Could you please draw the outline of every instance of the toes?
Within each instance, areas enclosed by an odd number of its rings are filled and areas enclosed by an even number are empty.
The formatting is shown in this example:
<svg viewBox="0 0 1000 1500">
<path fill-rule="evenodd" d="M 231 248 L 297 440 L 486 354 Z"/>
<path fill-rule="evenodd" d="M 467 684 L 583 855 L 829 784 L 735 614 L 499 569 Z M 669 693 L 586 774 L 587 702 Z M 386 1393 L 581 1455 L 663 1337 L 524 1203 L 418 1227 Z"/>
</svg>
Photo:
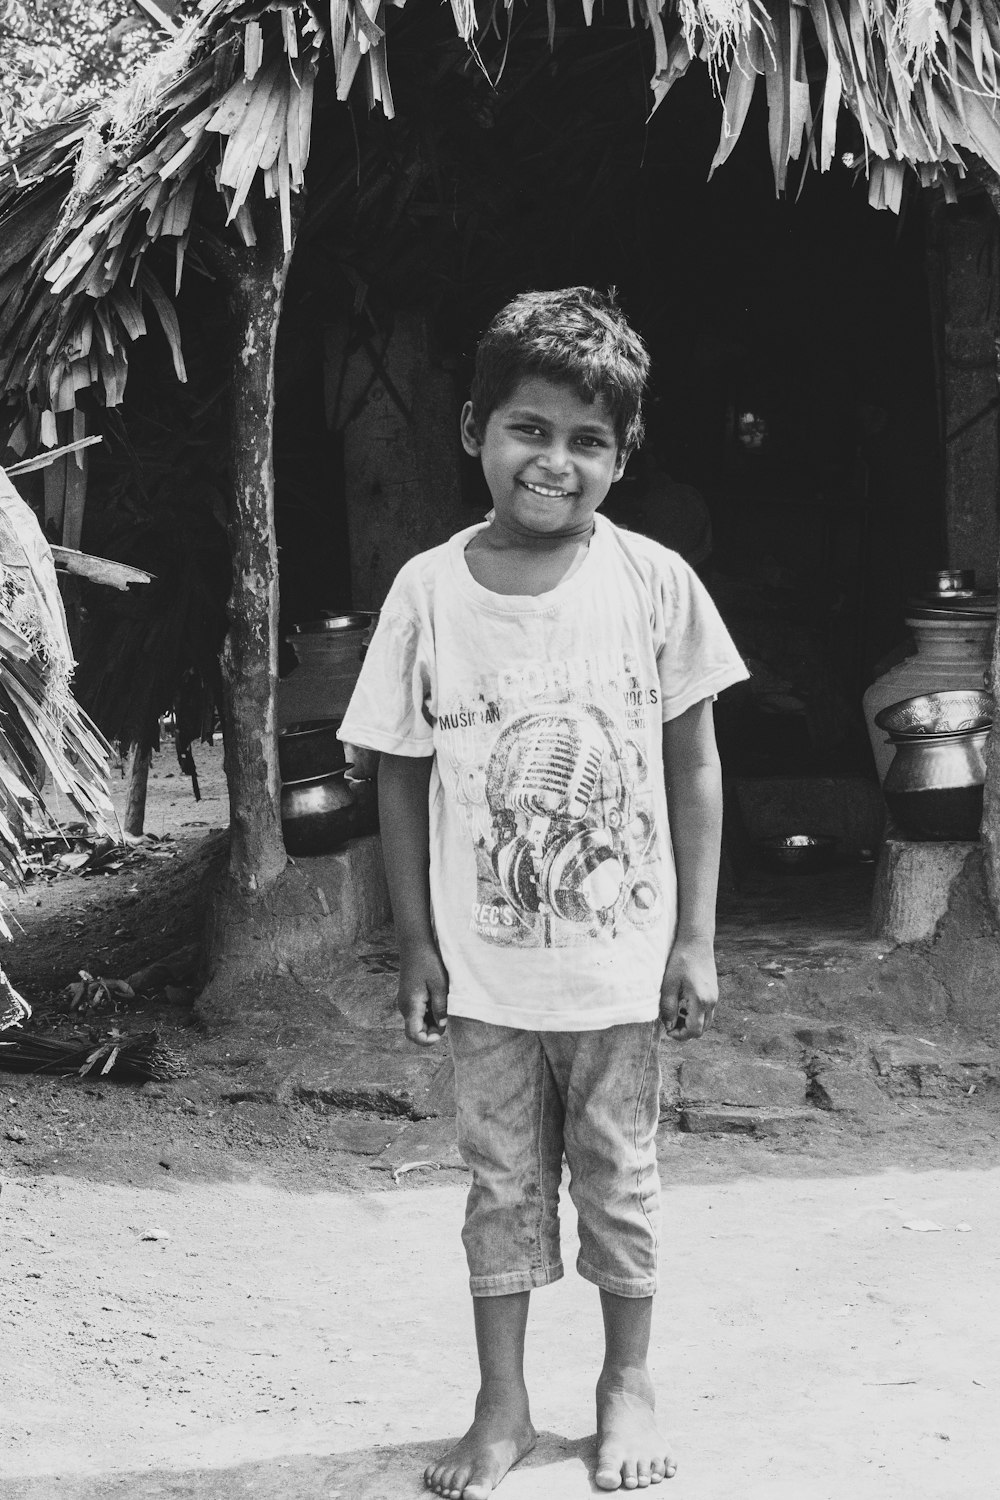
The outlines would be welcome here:
<svg viewBox="0 0 1000 1500">
<path fill-rule="evenodd" d="M 655 1460 L 651 1463 L 649 1473 L 650 1483 L 655 1484 L 674 1477 L 677 1467 L 675 1460 L 668 1456 L 662 1459 Z"/>
<path fill-rule="evenodd" d="M 609 1453 L 599 1453 L 594 1483 L 602 1490 L 610 1491 L 619 1489 L 622 1485 L 622 1462 L 620 1457 Z"/>
<path fill-rule="evenodd" d="M 599 1489 L 610 1491 L 620 1489 L 630 1490 L 649 1487 L 673 1476 L 677 1467 L 672 1459 L 645 1461 L 626 1460 L 618 1454 L 609 1452 L 599 1454 L 595 1478 L 595 1483 Z"/>
<path fill-rule="evenodd" d="M 453 1471 L 435 1466 L 431 1466 L 424 1472 L 424 1482 L 426 1487 L 446 1500 L 461 1500 L 462 1494 L 461 1487 L 457 1485 L 457 1477 Z"/>
<path fill-rule="evenodd" d="M 473 1477 L 461 1492 L 460 1500 L 488 1500 L 493 1491 L 494 1486 L 490 1480 Z"/>
</svg>

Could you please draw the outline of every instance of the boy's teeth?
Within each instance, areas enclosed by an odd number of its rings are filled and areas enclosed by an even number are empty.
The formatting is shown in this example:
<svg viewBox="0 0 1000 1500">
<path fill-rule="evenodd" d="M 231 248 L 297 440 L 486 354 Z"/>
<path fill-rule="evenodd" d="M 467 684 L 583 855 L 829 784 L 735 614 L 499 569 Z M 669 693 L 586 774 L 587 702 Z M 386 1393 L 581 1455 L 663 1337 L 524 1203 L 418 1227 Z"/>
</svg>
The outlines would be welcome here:
<svg viewBox="0 0 1000 1500">
<path fill-rule="evenodd" d="M 561 498 L 567 496 L 570 492 L 560 489 L 549 489 L 533 484 L 529 482 L 525 482 L 526 487 L 533 492 L 547 498 Z"/>
</svg>

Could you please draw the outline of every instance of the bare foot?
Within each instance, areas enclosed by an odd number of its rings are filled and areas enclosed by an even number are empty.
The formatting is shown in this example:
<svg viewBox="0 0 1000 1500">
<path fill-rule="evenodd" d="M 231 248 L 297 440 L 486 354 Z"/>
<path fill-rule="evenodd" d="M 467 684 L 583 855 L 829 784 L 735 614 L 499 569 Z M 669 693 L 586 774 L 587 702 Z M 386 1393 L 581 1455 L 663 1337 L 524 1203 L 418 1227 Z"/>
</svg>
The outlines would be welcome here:
<svg viewBox="0 0 1000 1500">
<path fill-rule="evenodd" d="M 598 1460 L 595 1481 L 600 1489 L 607 1490 L 643 1488 L 673 1477 L 677 1467 L 657 1426 L 654 1409 L 654 1393 L 651 1380 L 646 1372 L 629 1371 L 601 1376 L 597 1390 Z"/>
<path fill-rule="evenodd" d="M 509 1470 L 535 1446 L 536 1434 L 530 1420 L 526 1401 L 509 1404 L 492 1404 L 479 1400 L 471 1428 L 440 1461 L 427 1467 L 424 1474 L 424 1485 L 447 1500 L 487 1500 Z"/>
</svg>

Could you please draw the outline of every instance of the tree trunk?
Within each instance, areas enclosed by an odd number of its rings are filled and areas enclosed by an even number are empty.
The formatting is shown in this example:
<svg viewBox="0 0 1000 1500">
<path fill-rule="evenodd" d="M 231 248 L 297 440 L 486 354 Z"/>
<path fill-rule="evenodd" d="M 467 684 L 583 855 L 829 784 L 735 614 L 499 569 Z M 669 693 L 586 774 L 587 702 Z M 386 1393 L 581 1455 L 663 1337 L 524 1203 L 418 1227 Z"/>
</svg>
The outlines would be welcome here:
<svg viewBox="0 0 1000 1500">
<path fill-rule="evenodd" d="M 1000 723 L 995 721 L 987 742 L 983 817 L 981 830 L 986 884 L 994 918 L 1000 923 Z M 1000 217 L 1000 176 L 981 162 L 976 174 L 984 187 L 996 212 Z M 995 696 L 1000 694 L 1000 614 L 998 614 L 990 673 L 990 686 Z M 997 576 L 1000 581 L 1000 561 L 998 561 Z"/>
<path fill-rule="evenodd" d="M 124 824 L 125 833 L 137 837 L 143 835 L 148 778 L 151 761 L 151 750 L 147 748 L 144 752 L 137 742 L 131 746 L 128 761 L 128 788 Z"/>
<path fill-rule="evenodd" d="M 247 936 L 267 928 L 274 891 L 287 865 L 280 824 L 280 786 L 277 759 L 276 712 L 278 601 L 277 552 L 274 523 L 273 429 L 275 348 L 290 258 L 284 251 L 277 205 L 256 196 L 253 211 L 258 244 L 239 250 L 213 240 L 205 246 L 207 257 L 226 283 L 233 332 L 229 421 L 231 484 L 229 531 L 233 564 L 233 583 L 228 609 L 230 625 L 222 655 L 222 712 L 225 768 L 230 804 L 230 848 L 227 872 L 210 914 L 209 967 L 213 975 L 232 964 L 238 970 L 262 958 L 262 947 Z"/>
<path fill-rule="evenodd" d="M 274 687 L 277 679 L 278 583 L 274 515 L 273 435 L 274 391 L 274 357 L 286 272 L 279 237 L 264 234 L 256 249 L 258 254 L 244 260 L 230 299 L 237 346 L 232 366 L 230 430 L 232 489 L 229 529 L 233 560 L 233 585 L 229 605 L 230 626 L 222 657 L 225 764 L 230 800 L 231 845 L 229 873 L 241 893 L 265 890 L 278 878 L 286 862 L 280 827 Z"/>
</svg>

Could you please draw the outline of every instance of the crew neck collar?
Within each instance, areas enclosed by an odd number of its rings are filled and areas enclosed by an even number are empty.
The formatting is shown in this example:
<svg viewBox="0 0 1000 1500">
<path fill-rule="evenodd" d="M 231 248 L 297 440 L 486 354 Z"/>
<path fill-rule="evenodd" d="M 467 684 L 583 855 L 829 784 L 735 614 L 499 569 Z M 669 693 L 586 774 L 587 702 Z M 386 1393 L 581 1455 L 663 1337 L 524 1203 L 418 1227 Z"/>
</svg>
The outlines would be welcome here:
<svg viewBox="0 0 1000 1500">
<path fill-rule="evenodd" d="M 538 595 L 516 595 L 500 594 L 488 589 L 474 578 L 466 560 L 465 551 L 471 539 L 488 525 L 488 521 L 481 522 L 453 535 L 448 544 L 453 574 L 461 591 L 486 610 L 501 615 L 526 615 L 547 613 L 588 583 L 597 564 L 597 555 L 603 548 L 606 528 L 611 523 L 595 512 L 593 529 L 584 560 L 572 575 L 564 579 L 553 589 Z"/>
</svg>

